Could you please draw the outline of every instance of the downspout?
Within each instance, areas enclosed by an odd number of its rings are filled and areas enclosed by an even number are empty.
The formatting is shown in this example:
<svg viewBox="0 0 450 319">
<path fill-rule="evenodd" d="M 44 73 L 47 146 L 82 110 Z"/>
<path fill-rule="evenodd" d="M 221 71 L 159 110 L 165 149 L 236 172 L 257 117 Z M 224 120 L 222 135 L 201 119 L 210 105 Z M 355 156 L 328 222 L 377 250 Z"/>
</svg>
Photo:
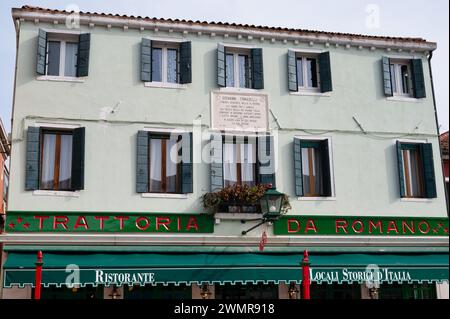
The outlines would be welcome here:
<svg viewBox="0 0 450 319">
<path fill-rule="evenodd" d="M 446 185 L 444 170 L 443 158 L 443 154 L 441 145 L 440 140 L 439 119 L 438 121 L 437 106 L 435 92 L 435 90 L 431 62 L 433 55 L 433 51 L 430 51 L 428 58 L 429 69 L 432 91 L 432 93 L 434 109 L 436 125 L 436 127 L 439 143 L 439 150 L 441 167 L 443 179 L 444 190 L 447 212 L 447 216 L 449 216 L 449 207 L 448 196 L 449 196 Z"/>
</svg>

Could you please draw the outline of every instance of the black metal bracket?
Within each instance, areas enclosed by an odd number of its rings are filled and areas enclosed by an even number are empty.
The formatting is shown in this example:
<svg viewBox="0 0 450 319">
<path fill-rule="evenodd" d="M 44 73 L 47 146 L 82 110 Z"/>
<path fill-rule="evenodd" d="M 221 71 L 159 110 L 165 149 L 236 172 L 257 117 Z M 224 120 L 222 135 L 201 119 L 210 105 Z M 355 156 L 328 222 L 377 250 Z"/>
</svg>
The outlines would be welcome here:
<svg viewBox="0 0 450 319">
<path fill-rule="evenodd" d="M 277 219 L 262 217 L 264 218 L 253 219 L 245 220 L 241 220 L 241 223 L 244 224 L 247 222 L 254 221 L 260 221 L 260 223 L 259 223 L 245 231 L 242 231 L 242 235 L 246 235 L 246 234 L 264 224 L 264 223 L 271 222 L 275 221 Z"/>
</svg>

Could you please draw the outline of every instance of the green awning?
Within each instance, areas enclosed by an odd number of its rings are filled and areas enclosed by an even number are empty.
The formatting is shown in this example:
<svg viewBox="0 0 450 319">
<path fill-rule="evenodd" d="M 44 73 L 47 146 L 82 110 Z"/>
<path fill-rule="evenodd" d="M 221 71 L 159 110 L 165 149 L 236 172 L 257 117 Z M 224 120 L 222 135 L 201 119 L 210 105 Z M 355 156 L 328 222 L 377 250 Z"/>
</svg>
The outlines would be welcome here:
<svg viewBox="0 0 450 319">
<path fill-rule="evenodd" d="M 302 259 L 302 254 L 283 254 L 233 253 L 223 254 L 173 253 L 169 254 L 157 253 L 61 253 L 53 252 L 44 254 L 43 276 L 43 286 L 55 285 L 60 286 L 69 283 L 75 283 L 81 286 L 89 285 L 158 284 L 198 284 L 207 283 L 211 284 L 240 283 L 277 283 L 302 282 L 302 273 L 300 263 Z M 312 281 L 321 283 L 364 282 L 370 279 L 370 274 L 376 273 L 376 278 L 382 282 L 443 282 L 449 280 L 448 254 L 349 254 L 314 254 L 310 256 Z M 36 253 L 25 252 L 9 252 L 4 268 L 4 287 L 34 285 Z"/>
</svg>

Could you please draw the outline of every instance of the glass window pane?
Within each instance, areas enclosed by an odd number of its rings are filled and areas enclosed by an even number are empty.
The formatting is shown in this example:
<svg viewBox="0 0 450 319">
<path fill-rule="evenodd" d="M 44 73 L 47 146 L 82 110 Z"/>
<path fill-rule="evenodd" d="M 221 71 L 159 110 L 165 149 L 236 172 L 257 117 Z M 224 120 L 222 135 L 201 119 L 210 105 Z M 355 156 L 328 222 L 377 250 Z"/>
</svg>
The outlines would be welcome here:
<svg viewBox="0 0 450 319">
<path fill-rule="evenodd" d="M 150 192 L 162 192 L 162 158 L 161 154 L 162 150 L 162 141 L 159 139 L 151 139 L 150 142 Z"/>
<path fill-rule="evenodd" d="M 239 87 L 242 88 L 248 88 L 249 86 L 249 80 L 248 75 L 249 77 L 248 71 L 249 65 L 248 56 L 243 55 L 239 55 L 238 57 L 239 69 Z"/>
<path fill-rule="evenodd" d="M 78 52 L 78 44 L 76 43 L 66 43 L 65 62 L 65 76 L 72 77 L 76 77 L 77 54 Z"/>
<path fill-rule="evenodd" d="M 160 48 L 153 48 L 152 51 L 152 81 L 155 82 L 162 82 L 162 49 Z"/>
<path fill-rule="evenodd" d="M 321 152 L 319 148 L 315 148 L 317 149 L 314 149 L 314 163 L 313 167 L 314 167 L 315 194 L 319 196 L 323 194 L 323 183 L 322 162 L 322 156 Z"/>
<path fill-rule="evenodd" d="M 61 43 L 56 41 L 49 41 L 48 44 L 48 58 L 47 75 L 58 76 L 60 75 L 60 49 Z"/>
<path fill-rule="evenodd" d="M 421 197 L 420 184 L 420 169 L 419 167 L 420 163 L 418 161 L 418 151 L 411 150 L 409 151 L 410 165 L 410 179 L 412 196 L 415 197 Z"/>
<path fill-rule="evenodd" d="M 234 77 L 234 55 L 232 54 L 227 54 L 226 59 L 226 86 L 229 87 L 233 87 L 235 86 Z"/>
<path fill-rule="evenodd" d="M 302 155 L 302 166 L 303 182 L 303 186 L 304 194 L 310 194 L 311 190 L 310 179 L 310 172 L 309 153 L 309 149 L 307 148 L 303 148 L 301 149 Z"/>
<path fill-rule="evenodd" d="M 398 93 L 397 86 L 397 81 L 396 66 L 393 64 L 390 65 L 391 73 L 392 89 L 394 93 Z"/>
<path fill-rule="evenodd" d="M 230 143 L 225 143 L 223 146 L 223 158 L 224 180 L 224 185 L 229 186 L 236 185 L 238 180 L 237 177 L 237 153 L 236 144 Z"/>
<path fill-rule="evenodd" d="M 177 73 L 178 71 L 177 69 L 178 61 L 177 59 L 178 53 L 176 49 L 168 49 L 167 52 L 167 82 L 172 83 L 178 83 L 178 77 Z"/>
<path fill-rule="evenodd" d="M 72 159 L 72 149 L 73 135 L 61 135 L 60 158 L 59 181 L 59 190 L 67 190 L 71 189 L 71 181 Z"/>
<path fill-rule="evenodd" d="M 56 134 L 44 134 L 43 139 L 42 161 L 41 166 L 41 184 L 40 188 L 49 190 L 54 188 L 53 182 L 54 180 L 55 160 L 56 138 Z"/>
<path fill-rule="evenodd" d="M 307 64 L 307 73 L 308 87 L 312 88 L 316 88 L 318 87 L 317 74 L 317 63 L 316 59 L 312 58 L 307 58 L 306 62 Z"/>
<path fill-rule="evenodd" d="M 401 77 L 402 93 L 405 94 L 409 94 L 410 92 L 409 85 L 409 81 L 408 66 L 406 65 L 401 65 Z"/>
<path fill-rule="evenodd" d="M 304 87 L 303 67 L 303 60 L 304 59 L 300 58 L 298 59 L 297 60 L 297 76 L 298 86 L 300 87 Z"/>
<path fill-rule="evenodd" d="M 178 145 L 176 140 L 166 140 L 166 190 L 164 190 L 168 193 L 177 193 L 177 183 L 178 179 L 177 178 L 178 174 L 177 170 L 178 166 Z"/>
<path fill-rule="evenodd" d="M 240 153 L 241 171 L 242 183 L 247 185 L 252 186 L 256 183 L 255 174 L 256 153 L 256 149 L 255 145 L 251 144 L 240 144 Z"/>
</svg>

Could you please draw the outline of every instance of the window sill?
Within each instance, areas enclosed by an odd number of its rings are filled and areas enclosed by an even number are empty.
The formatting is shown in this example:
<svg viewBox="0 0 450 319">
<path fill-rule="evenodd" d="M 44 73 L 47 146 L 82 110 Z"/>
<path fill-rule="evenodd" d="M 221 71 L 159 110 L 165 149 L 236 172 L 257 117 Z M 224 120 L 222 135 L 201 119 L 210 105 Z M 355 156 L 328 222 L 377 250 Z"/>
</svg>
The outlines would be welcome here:
<svg viewBox="0 0 450 319">
<path fill-rule="evenodd" d="M 84 83 L 85 81 L 86 80 L 75 77 L 54 76 L 40 76 L 36 79 L 39 81 L 48 81 L 61 82 L 80 83 Z"/>
<path fill-rule="evenodd" d="M 176 89 L 187 89 L 187 85 L 185 84 L 172 83 L 158 82 L 145 82 L 144 85 L 146 87 L 157 88 Z"/>
<path fill-rule="evenodd" d="M 425 203 L 434 201 L 432 200 L 434 199 L 422 198 L 401 198 L 401 202 L 423 202 Z"/>
<path fill-rule="evenodd" d="M 186 194 L 170 194 L 160 193 L 162 194 L 154 193 L 143 193 L 142 196 L 142 198 L 155 198 L 174 199 L 188 199 L 188 195 Z"/>
<path fill-rule="evenodd" d="M 336 197 L 298 197 L 297 200 L 300 201 L 336 201 Z"/>
<path fill-rule="evenodd" d="M 331 97 L 331 94 L 329 93 L 323 93 L 319 91 L 314 91 L 300 90 L 297 92 L 290 92 L 290 95 L 297 96 L 310 96 L 327 97 Z"/>
<path fill-rule="evenodd" d="M 421 99 L 413 98 L 414 97 L 400 96 L 395 96 L 391 97 L 388 97 L 387 100 L 390 101 L 403 102 L 407 102 L 420 103 L 421 101 Z"/>
<path fill-rule="evenodd" d="M 219 92 L 224 93 L 251 93 L 255 94 L 256 93 L 263 94 L 262 91 L 263 90 L 245 88 L 227 87 L 221 87 L 220 89 L 219 87 Z"/>
<path fill-rule="evenodd" d="M 34 192 L 33 190 L 33 195 L 38 196 L 48 196 L 63 197 L 67 197 L 78 198 L 81 196 L 80 195 L 79 191 L 55 191 L 39 190 L 35 190 Z"/>
<path fill-rule="evenodd" d="M 262 214 L 252 213 L 254 214 L 246 213 L 217 213 L 213 216 L 217 219 L 226 220 L 250 220 L 258 218 L 262 218 Z"/>
</svg>

